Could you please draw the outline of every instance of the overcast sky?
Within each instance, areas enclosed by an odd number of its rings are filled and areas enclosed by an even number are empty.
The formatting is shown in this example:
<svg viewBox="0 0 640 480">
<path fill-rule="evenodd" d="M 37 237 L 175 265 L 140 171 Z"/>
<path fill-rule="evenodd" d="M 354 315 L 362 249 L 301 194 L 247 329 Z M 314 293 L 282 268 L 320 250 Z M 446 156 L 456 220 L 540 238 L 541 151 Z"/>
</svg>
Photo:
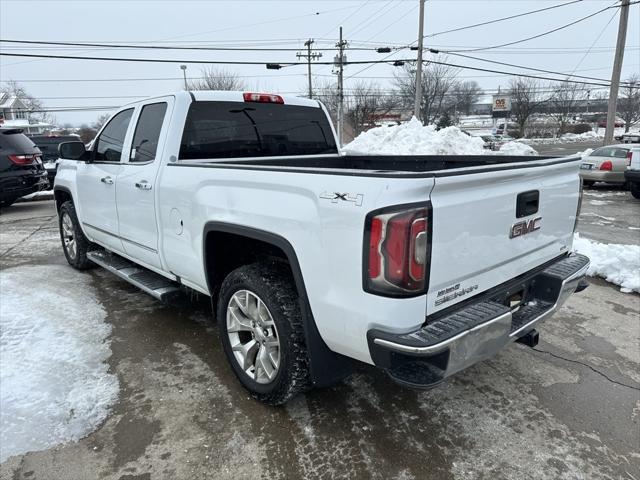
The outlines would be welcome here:
<svg viewBox="0 0 640 480">
<path fill-rule="evenodd" d="M 409 44 L 417 39 L 419 0 L 229 1 L 209 0 L 0 0 L 0 38 L 22 40 L 140 43 L 201 46 L 302 48 L 307 37 L 316 39 L 315 48 L 331 48 L 337 40 L 339 24 L 343 26 L 345 38 L 354 49 L 347 51 L 348 61 L 382 59 L 387 55 L 357 48 Z M 160 64 L 0 57 L 0 81 L 17 80 L 34 96 L 41 98 L 47 107 L 118 106 L 142 97 L 182 89 L 180 60 L 226 60 L 282 63 L 296 61 L 296 51 L 247 52 L 139 50 L 15 45 L 2 43 L 1 52 L 177 59 L 177 63 Z M 587 0 L 540 13 L 463 31 L 429 36 L 446 30 L 564 3 L 572 0 L 427 0 L 425 10 L 425 45 L 440 49 L 462 50 L 501 44 L 536 35 L 571 22 L 618 2 L 597 0 Z M 610 77 L 620 9 L 609 9 L 582 22 L 546 36 L 510 47 L 466 53 L 473 56 L 531 67 L 606 79 Z M 226 66 L 244 78 L 251 88 L 264 91 L 304 93 L 306 88 L 306 66 L 294 66 L 275 71 L 261 65 Z M 640 70 L 640 4 L 631 6 L 622 78 Z M 395 67 L 383 63 L 365 69 L 366 65 L 346 66 L 346 89 L 359 79 L 375 81 L 389 89 Z M 459 74 L 460 79 L 474 79 L 489 92 L 507 84 L 508 76 L 462 70 Z M 91 123 L 102 111 L 55 113 L 59 123 Z M 511 71 L 516 69 L 449 55 L 450 63 Z M 335 81 L 331 66 L 315 65 L 312 72 L 324 81 Z M 415 58 L 416 51 L 401 50 L 388 59 Z M 202 65 L 188 64 L 188 77 L 199 76 Z M 321 61 L 331 61 L 336 52 L 325 50 Z M 426 58 L 442 60 L 444 55 L 429 54 Z"/>
</svg>

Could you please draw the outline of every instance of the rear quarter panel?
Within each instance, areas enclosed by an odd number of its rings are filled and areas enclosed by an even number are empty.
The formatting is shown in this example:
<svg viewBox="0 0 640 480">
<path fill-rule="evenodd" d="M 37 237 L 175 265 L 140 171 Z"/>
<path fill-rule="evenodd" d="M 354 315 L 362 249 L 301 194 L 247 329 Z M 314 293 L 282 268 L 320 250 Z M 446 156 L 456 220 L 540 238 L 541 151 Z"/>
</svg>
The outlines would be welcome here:
<svg viewBox="0 0 640 480">
<path fill-rule="evenodd" d="M 179 166 L 169 165 L 162 172 L 158 212 L 160 220 L 164 259 L 168 270 L 205 290 L 206 284 L 203 257 L 203 230 L 207 222 L 213 221 L 249 227 L 282 236 L 293 246 L 299 262 L 313 315 L 321 336 L 332 350 L 362 361 L 371 363 L 365 333 L 373 327 L 396 331 L 406 331 L 423 323 L 425 314 L 425 296 L 406 299 L 393 299 L 365 293 L 362 287 L 362 265 L 364 222 L 367 212 L 384 206 L 428 200 L 434 179 L 397 179 L 351 176 Z M 322 197 L 335 192 L 362 195 L 362 203 L 337 201 Z M 183 220 L 184 230 L 177 235 L 176 220 L 179 216 Z"/>
</svg>

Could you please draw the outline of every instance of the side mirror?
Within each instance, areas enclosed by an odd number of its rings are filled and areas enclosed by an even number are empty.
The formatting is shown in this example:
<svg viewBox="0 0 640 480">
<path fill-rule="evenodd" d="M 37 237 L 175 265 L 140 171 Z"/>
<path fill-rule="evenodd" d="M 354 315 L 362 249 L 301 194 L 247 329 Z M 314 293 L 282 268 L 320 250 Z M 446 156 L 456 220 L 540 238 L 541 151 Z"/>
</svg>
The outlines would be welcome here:
<svg viewBox="0 0 640 480">
<path fill-rule="evenodd" d="M 58 145 L 58 149 L 59 157 L 63 159 L 78 160 L 86 160 L 88 157 L 88 153 L 83 142 L 77 141 L 73 141 L 71 142 L 64 142 Z"/>
</svg>

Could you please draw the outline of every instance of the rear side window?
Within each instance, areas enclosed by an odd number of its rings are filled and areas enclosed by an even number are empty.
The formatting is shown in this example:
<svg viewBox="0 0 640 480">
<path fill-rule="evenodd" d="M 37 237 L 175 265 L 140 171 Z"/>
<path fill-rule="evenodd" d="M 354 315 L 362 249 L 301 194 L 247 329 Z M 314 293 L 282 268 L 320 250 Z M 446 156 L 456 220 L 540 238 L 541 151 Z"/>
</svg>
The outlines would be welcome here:
<svg viewBox="0 0 640 480">
<path fill-rule="evenodd" d="M 94 153 L 94 160 L 98 161 L 115 162 L 120 162 L 125 136 L 133 113 L 133 109 L 128 109 L 119 113 L 111 119 L 107 125 L 102 131 L 95 144 Z"/>
<path fill-rule="evenodd" d="M 0 130 L 0 148 L 17 152 L 24 153 L 33 153 L 37 146 L 25 135 L 19 130 Z"/>
<path fill-rule="evenodd" d="M 195 102 L 190 105 L 181 142 L 180 159 L 232 158 L 323 154 L 338 153 L 331 128 L 324 112 L 321 108 L 277 104 L 232 102 Z"/>
<path fill-rule="evenodd" d="M 136 128 L 133 140 L 130 158 L 129 162 L 147 162 L 155 159 L 159 138 L 165 115 L 167 104 L 165 102 L 145 105 L 142 109 Z"/>
</svg>

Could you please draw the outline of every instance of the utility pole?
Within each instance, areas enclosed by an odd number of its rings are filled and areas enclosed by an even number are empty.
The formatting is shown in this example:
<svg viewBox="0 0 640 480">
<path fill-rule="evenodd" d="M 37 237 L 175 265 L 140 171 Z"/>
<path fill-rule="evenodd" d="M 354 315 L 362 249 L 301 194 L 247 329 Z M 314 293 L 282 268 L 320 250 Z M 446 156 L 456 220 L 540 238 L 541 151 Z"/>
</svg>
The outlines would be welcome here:
<svg viewBox="0 0 640 480">
<path fill-rule="evenodd" d="M 420 114 L 422 98 L 422 69 L 424 26 L 424 6 L 425 0 L 420 0 L 419 19 L 418 50 L 415 93 L 414 116 L 420 120 Z"/>
<path fill-rule="evenodd" d="M 307 55 L 299 52 L 296 55 L 298 59 L 302 58 L 306 58 L 308 66 L 308 95 L 311 99 L 313 95 L 312 87 L 311 64 L 311 60 L 316 60 L 322 57 L 322 53 L 314 52 L 312 54 L 311 47 L 314 42 L 314 39 L 308 39 L 304 44 L 307 48 Z"/>
<path fill-rule="evenodd" d="M 338 65 L 338 117 L 337 121 L 338 125 L 338 143 L 341 147 L 343 136 L 343 104 L 344 100 L 343 87 L 343 67 L 346 62 L 346 58 L 344 54 L 344 49 L 348 42 L 343 41 L 342 30 L 342 26 L 340 26 L 339 35 L 339 41 L 336 45 L 340 51 L 333 62 Z"/>
<path fill-rule="evenodd" d="M 618 34 L 613 68 L 609 96 L 607 119 L 604 141 L 604 146 L 613 143 L 613 136 L 615 124 L 617 100 L 626 38 L 629 10 L 629 6 L 630 0 L 623 0 L 620 9 L 620 16 Z"/>
</svg>

